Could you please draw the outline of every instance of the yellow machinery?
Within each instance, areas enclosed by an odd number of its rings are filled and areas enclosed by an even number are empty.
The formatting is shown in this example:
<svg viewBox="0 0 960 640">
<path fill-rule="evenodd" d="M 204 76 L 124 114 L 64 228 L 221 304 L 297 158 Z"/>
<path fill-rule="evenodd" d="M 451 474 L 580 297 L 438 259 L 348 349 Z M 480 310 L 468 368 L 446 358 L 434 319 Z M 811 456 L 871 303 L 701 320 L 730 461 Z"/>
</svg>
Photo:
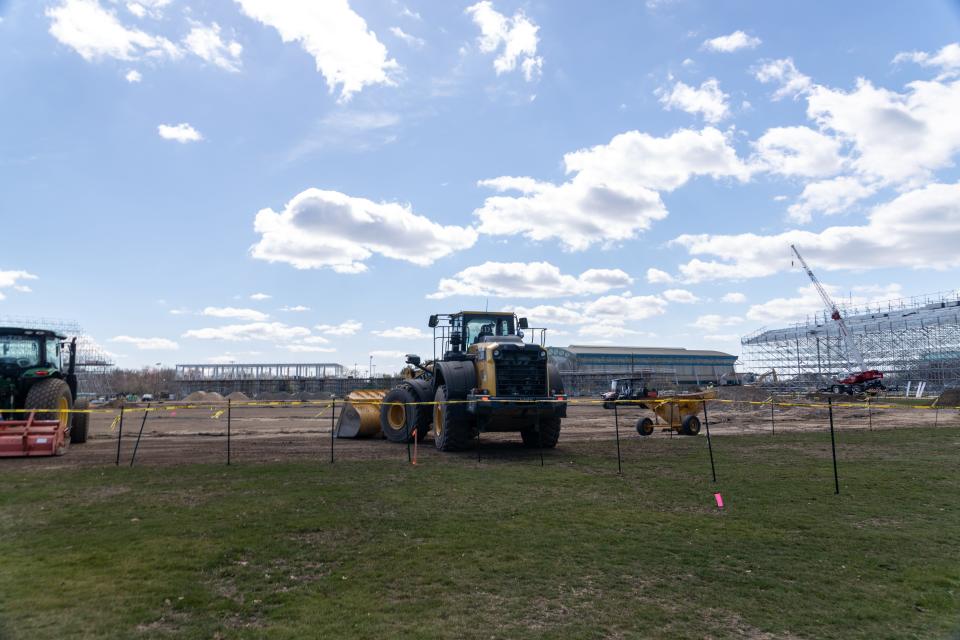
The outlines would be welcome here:
<svg viewBox="0 0 960 640">
<path fill-rule="evenodd" d="M 666 431 L 674 431 L 683 435 L 697 435 L 700 431 L 701 425 L 699 417 L 699 413 L 703 410 L 704 402 L 716 398 L 717 394 L 716 390 L 709 390 L 701 392 L 680 394 L 675 396 L 659 397 L 657 399 L 639 403 L 640 407 L 648 408 L 652 410 L 663 424 L 662 428 Z M 638 419 L 635 426 L 639 434 L 646 436 L 652 434 L 655 427 L 654 420 L 647 416 Z"/>
<path fill-rule="evenodd" d="M 381 428 L 380 422 L 381 404 L 388 390 L 356 390 L 345 396 L 346 404 L 342 409 L 336 424 L 336 436 L 342 438 L 372 437 L 380 434 Z"/>
</svg>

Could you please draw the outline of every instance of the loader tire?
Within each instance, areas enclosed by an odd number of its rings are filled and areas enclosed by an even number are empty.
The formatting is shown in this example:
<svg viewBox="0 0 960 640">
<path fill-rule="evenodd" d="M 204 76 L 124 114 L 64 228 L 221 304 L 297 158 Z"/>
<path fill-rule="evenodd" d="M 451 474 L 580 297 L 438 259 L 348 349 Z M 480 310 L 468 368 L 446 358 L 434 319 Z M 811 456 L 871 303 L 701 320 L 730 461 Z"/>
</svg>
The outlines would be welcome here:
<svg viewBox="0 0 960 640">
<path fill-rule="evenodd" d="M 417 401 L 410 389 L 404 386 L 399 386 L 388 391 L 382 402 L 380 415 L 381 429 L 385 437 L 392 442 L 405 443 L 411 441 L 412 431 L 408 415 L 414 407 L 410 404 Z"/>
<path fill-rule="evenodd" d="M 547 418 L 541 418 L 538 432 L 536 426 L 521 431 L 521 437 L 523 441 L 523 445 L 528 448 L 554 448 L 558 442 L 561 426 L 561 419 L 558 417 L 551 417 Z"/>
<path fill-rule="evenodd" d="M 432 386 L 428 383 L 417 385 L 417 380 L 412 383 L 406 383 L 417 403 L 423 403 L 409 406 L 407 412 L 408 428 L 411 434 L 416 433 L 417 441 L 422 441 L 429 432 L 433 416 L 433 408 L 432 404 L 433 399 Z"/>
<path fill-rule="evenodd" d="M 72 406 L 72 394 L 68 385 L 64 380 L 57 378 L 50 378 L 34 383 L 28 391 L 25 401 L 25 409 L 45 410 L 36 412 L 35 418 L 42 420 L 58 420 L 63 424 L 68 426 L 72 414 L 68 413 Z M 64 437 L 63 444 L 56 449 L 55 455 L 64 455 L 70 440 Z"/>
<path fill-rule="evenodd" d="M 476 430 L 472 426 L 472 421 L 466 410 L 465 405 L 456 403 L 448 404 L 449 398 L 446 385 L 440 385 L 437 390 L 433 410 L 433 434 L 436 448 L 441 451 L 459 451 L 467 449 L 471 446 L 476 435 Z"/>
<path fill-rule="evenodd" d="M 636 421 L 636 429 L 638 433 L 643 436 L 651 436 L 654 432 L 654 422 L 648 417 L 642 417 Z"/>
<path fill-rule="evenodd" d="M 77 413 L 72 415 L 72 422 L 70 434 L 70 440 L 72 444 L 81 444 L 86 442 L 88 437 L 88 430 L 90 413 Z M 89 402 L 86 400 L 78 400 L 74 406 L 74 410 L 87 410 L 89 407 Z"/>
<path fill-rule="evenodd" d="M 681 432 L 685 435 L 691 436 L 695 436 L 699 434 L 701 427 L 700 419 L 695 415 L 689 415 L 683 419 Z"/>
</svg>

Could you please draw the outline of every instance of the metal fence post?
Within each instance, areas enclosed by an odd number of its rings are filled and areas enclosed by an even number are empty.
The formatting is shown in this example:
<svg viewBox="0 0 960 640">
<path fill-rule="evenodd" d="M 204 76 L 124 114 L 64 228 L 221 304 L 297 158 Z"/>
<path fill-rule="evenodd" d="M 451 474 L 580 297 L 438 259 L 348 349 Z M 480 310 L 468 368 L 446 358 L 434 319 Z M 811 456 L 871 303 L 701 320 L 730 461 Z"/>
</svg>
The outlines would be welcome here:
<svg viewBox="0 0 960 640">
<path fill-rule="evenodd" d="M 130 467 L 134 466 L 135 459 L 143 431 L 150 407 L 150 403 L 148 403 L 144 410 L 144 413 L 140 428 L 132 455 L 130 465 Z"/>
<path fill-rule="evenodd" d="M 713 482 L 716 483 L 716 475 L 714 459 L 712 448 L 712 442 L 709 425 L 709 420 L 707 410 L 707 404 L 705 399 L 702 401 L 704 413 L 704 419 L 708 443 L 708 448 L 710 459 Z"/>
<path fill-rule="evenodd" d="M 330 464 L 334 463 L 334 450 L 335 428 L 335 422 L 334 417 L 336 406 L 336 400 L 335 395 L 332 399 L 331 408 L 331 425 L 330 448 Z"/>
<path fill-rule="evenodd" d="M 232 418 L 231 413 L 231 405 L 232 401 L 228 398 L 228 407 L 227 412 L 228 416 L 227 423 L 227 465 L 230 466 L 231 464 L 231 422 Z"/>
<path fill-rule="evenodd" d="M 622 474 L 621 450 L 620 449 L 619 424 L 618 413 L 618 407 L 617 400 L 614 400 L 615 431 L 616 435 L 617 456 L 618 464 L 618 474 Z"/>
<path fill-rule="evenodd" d="M 119 419 L 119 430 L 118 435 L 116 457 L 116 461 L 115 465 L 119 466 L 120 459 L 121 453 L 122 433 L 123 427 L 124 409 L 126 408 L 122 404 Z"/>
<path fill-rule="evenodd" d="M 832 453 L 834 477 L 835 481 L 835 495 L 839 495 L 840 492 L 838 476 L 836 452 L 834 429 L 834 423 L 832 402 L 832 398 L 828 398 L 828 405 L 830 428 Z"/>
</svg>

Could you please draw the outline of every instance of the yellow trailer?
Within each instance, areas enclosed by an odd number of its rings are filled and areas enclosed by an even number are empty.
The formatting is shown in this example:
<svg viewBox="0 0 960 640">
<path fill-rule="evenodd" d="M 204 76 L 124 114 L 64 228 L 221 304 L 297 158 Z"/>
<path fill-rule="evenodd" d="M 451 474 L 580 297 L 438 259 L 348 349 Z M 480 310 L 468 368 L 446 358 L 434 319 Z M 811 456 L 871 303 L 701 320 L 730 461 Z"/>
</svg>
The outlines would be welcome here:
<svg viewBox="0 0 960 640">
<path fill-rule="evenodd" d="M 700 392 L 679 394 L 674 396 L 663 396 L 637 403 L 630 402 L 624 406 L 636 405 L 652 410 L 661 423 L 662 431 L 675 431 L 679 434 L 695 436 L 700 432 L 701 426 L 699 415 L 703 408 L 705 402 L 717 397 L 716 389 Z M 636 430 L 640 435 L 649 436 L 654 432 L 655 426 L 654 420 L 647 416 L 641 416 L 636 423 Z"/>
</svg>

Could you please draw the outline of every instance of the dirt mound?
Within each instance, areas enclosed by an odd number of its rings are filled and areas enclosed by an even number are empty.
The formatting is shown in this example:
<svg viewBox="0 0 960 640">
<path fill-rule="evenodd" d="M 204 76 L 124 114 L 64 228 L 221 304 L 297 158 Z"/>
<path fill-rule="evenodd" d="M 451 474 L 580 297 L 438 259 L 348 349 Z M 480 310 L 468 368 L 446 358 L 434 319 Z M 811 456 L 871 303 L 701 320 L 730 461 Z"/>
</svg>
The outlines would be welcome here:
<svg viewBox="0 0 960 640">
<path fill-rule="evenodd" d="M 229 394 L 226 398 L 227 399 L 234 402 L 248 402 L 251 400 L 244 392 L 236 391 Z"/>
<path fill-rule="evenodd" d="M 226 400 L 220 393 L 216 392 L 195 391 L 187 396 L 184 400 L 185 402 L 200 403 L 207 403 L 226 402 Z"/>
<path fill-rule="evenodd" d="M 718 387 L 718 399 L 731 400 L 746 402 L 762 402 L 767 400 L 772 394 L 771 390 L 762 387 L 746 386 L 735 386 L 731 385 Z"/>
</svg>

